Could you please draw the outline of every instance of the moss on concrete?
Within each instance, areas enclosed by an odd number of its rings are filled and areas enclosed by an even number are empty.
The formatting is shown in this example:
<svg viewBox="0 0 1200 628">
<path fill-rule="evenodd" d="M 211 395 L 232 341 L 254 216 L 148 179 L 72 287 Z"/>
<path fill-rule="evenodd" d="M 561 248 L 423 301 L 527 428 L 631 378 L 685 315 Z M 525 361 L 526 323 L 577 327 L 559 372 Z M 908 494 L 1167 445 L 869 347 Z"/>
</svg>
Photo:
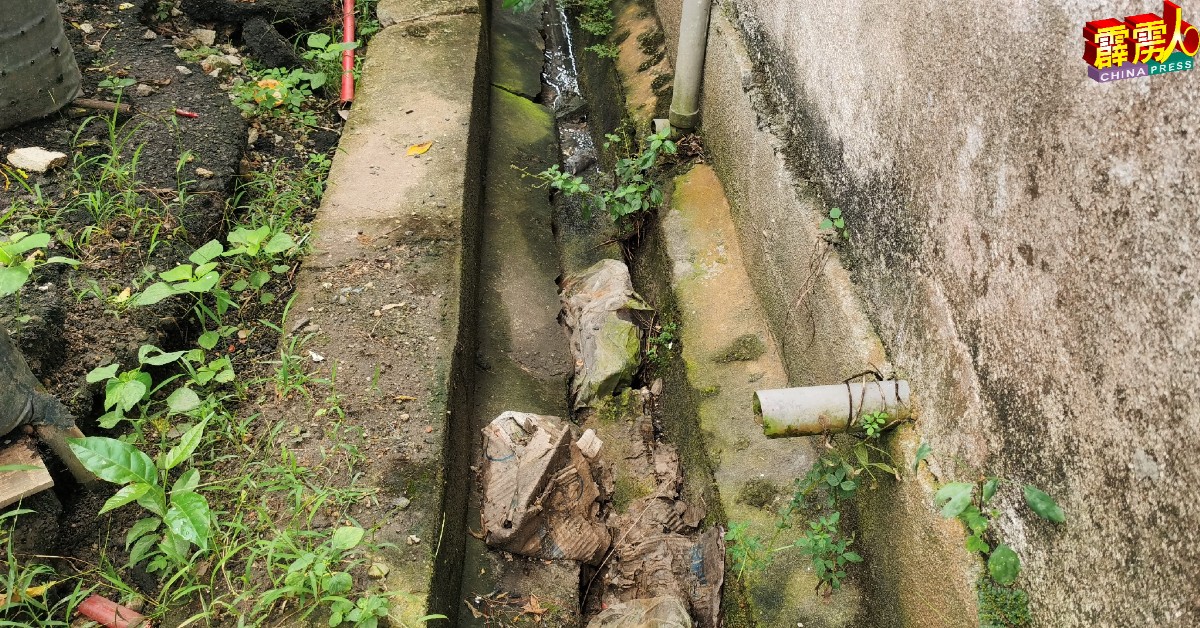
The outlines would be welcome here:
<svg viewBox="0 0 1200 628">
<path fill-rule="evenodd" d="M 719 363 L 756 360 L 765 353 L 766 348 L 760 337 L 754 334 L 743 334 L 735 339 L 726 347 L 713 356 L 713 360 Z"/>
</svg>

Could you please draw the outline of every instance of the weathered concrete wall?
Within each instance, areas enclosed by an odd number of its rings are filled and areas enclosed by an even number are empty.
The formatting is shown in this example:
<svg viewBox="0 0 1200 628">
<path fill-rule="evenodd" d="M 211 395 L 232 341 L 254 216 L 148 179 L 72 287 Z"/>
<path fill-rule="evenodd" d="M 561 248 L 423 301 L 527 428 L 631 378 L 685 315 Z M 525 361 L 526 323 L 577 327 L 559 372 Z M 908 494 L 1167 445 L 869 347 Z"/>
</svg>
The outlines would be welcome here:
<svg viewBox="0 0 1200 628">
<path fill-rule="evenodd" d="M 702 121 L 710 153 L 728 188 L 746 253 L 796 383 L 837 378 L 837 359 L 810 356 L 839 348 L 838 319 L 856 296 L 836 297 L 843 265 L 896 370 L 911 380 L 923 404 L 916 435 L 933 445 L 942 481 L 992 474 L 1039 485 L 1057 497 L 1069 515 L 1067 525 L 1054 527 L 1031 517 L 1014 489 L 1003 493 L 998 537 L 1016 548 L 1039 626 L 1200 626 L 1200 531 L 1200 468 L 1189 463 L 1200 443 L 1197 395 L 1200 317 L 1197 207 L 1200 175 L 1191 154 L 1200 148 L 1200 76 L 1192 72 L 1099 85 L 1086 77 L 1080 32 L 1085 21 L 1162 10 L 1153 2 L 1084 3 L 1035 0 L 995 4 L 950 0 L 899 1 L 727 0 L 714 10 Z M 919 482 L 909 482 L 886 502 L 908 522 L 894 531 L 895 546 L 938 548 L 951 559 L 961 548 L 925 538 L 940 525 Z M 844 209 L 853 237 L 830 262 L 803 303 L 793 308 L 817 251 L 815 225 L 832 205 Z M 656 0 L 673 49 L 679 0 Z M 894 623 L 921 625 L 911 599 L 892 602 Z M 963 586 L 946 596 L 968 601 L 971 573 L 957 573 Z M 909 563 L 882 577 L 918 578 L 921 569 Z M 841 325 L 851 335 L 862 331 L 852 316 Z M 933 573 L 963 571 L 957 559 Z"/>
</svg>

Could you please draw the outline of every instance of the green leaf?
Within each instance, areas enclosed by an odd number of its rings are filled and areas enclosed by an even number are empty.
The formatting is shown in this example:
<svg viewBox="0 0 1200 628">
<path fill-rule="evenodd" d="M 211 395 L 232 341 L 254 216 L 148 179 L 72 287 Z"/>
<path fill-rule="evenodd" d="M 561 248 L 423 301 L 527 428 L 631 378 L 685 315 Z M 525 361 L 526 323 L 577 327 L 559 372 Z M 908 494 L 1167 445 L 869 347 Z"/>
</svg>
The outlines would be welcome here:
<svg viewBox="0 0 1200 628">
<path fill-rule="evenodd" d="M 353 586 L 353 581 L 349 573 L 343 572 L 329 574 L 322 580 L 322 589 L 327 593 L 336 595 L 348 592 Z"/>
<path fill-rule="evenodd" d="M 147 535 L 137 539 L 129 553 L 129 562 L 131 566 L 140 562 L 149 555 L 155 544 L 156 540 L 154 536 Z"/>
<path fill-rule="evenodd" d="M 990 547 L 980 536 L 971 535 L 967 537 L 965 546 L 968 551 L 983 553 L 985 554 L 990 551 Z"/>
<path fill-rule="evenodd" d="M 987 528 L 989 524 L 989 520 L 984 516 L 976 506 L 970 504 L 963 512 L 959 514 L 959 518 L 968 526 L 975 535 L 981 535 Z"/>
<path fill-rule="evenodd" d="M 324 49 L 329 43 L 331 39 L 329 35 L 324 33 L 314 32 L 309 35 L 306 42 L 307 46 L 312 49 Z"/>
<path fill-rule="evenodd" d="M 126 542 L 125 546 L 126 550 L 138 539 L 156 530 L 161 524 L 161 520 L 157 517 L 147 517 L 138 521 L 131 527 L 126 536 Z"/>
<path fill-rule="evenodd" d="M 87 383 L 95 383 L 107 380 L 115 376 L 120 367 L 119 363 L 115 363 L 98 367 L 87 374 L 86 379 Z"/>
<path fill-rule="evenodd" d="M 51 264 L 60 263 L 69 265 L 73 267 L 77 267 L 82 263 L 77 260 L 61 256 L 51 256 L 42 263 L 47 264 Z"/>
<path fill-rule="evenodd" d="M 166 515 L 165 520 L 169 529 L 181 538 L 203 549 L 207 549 L 208 543 L 211 533 L 212 515 L 206 499 L 200 494 L 188 491 L 173 493 L 170 498 L 171 506 Z"/>
<path fill-rule="evenodd" d="M 81 439 L 68 439 L 69 446 L 85 467 L 100 478 L 109 482 L 120 484 L 139 482 L 158 486 L 157 470 L 151 458 L 133 446 L 118 440 L 104 437 L 86 437 Z"/>
<path fill-rule="evenodd" d="M 125 411 L 129 411 L 136 407 L 149 392 L 148 388 L 142 381 L 134 380 L 132 381 L 124 382 L 119 385 L 119 398 L 118 407 Z"/>
<path fill-rule="evenodd" d="M 201 265 L 209 262 L 221 254 L 224 249 L 223 245 L 217 240 L 211 240 L 192 253 L 188 260 L 197 265 Z"/>
<path fill-rule="evenodd" d="M 189 264 L 182 264 L 166 272 L 160 273 L 159 277 L 164 281 L 169 282 L 177 282 L 191 279 L 193 275 L 193 266 Z"/>
<path fill-rule="evenodd" d="M 18 265 L 7 267 L 0 267 L 0 297 L 16 293 L 25 283 L 30 275 L 30 270 L 23 265 L 19 264 Z"/>
<path fill-rule="evenodd" d="M 220 273 L 216 271 L 212 271 L 192 281 L 179 285 L 179 288 L 188 292 L 197 293 L 202 293 L 210 291 L 217 283 L 220 277 Z"/>
<path fill-rule="evenodd" d="M 936 493 L 934 498 L 935 504 L 941 506 L 941 513 L 944 518 L 951 518 L 956 516 L 969 506 L 974 490 L 974 484 L 962 482 L 954 482 L 944 486 Z"/>
<path fill-rule="evenodd" d="M 1065 520 L 1065 514 L 1052 497 L 1037 488 L 1031 484 L 1024 485 L 1024 494 L 1025 500 L 1028 505 L 1036 514 L 1045 519 L 1054 523 L 1063 523 Z"/>
<path fill-rule="evenodd" d="M 206 350 L 212 350 L 216 345 L 220 338 L 219 332 L 214 331 L 209 331 L 204 333 L 198 338 L 197 342 L 199 346 Z"/>
<path fill-rule="evenodd" d="M 317 89 L 323 86 L 327 80 L 327 75 L 323 72 L 318 72 L 310 74 L 310 85 L 313 90 Z"/>
<path fill-rule="evenodd" d="M 259 300 L 261 304 L 265 305 L 274 302 L 276 297 L 273 293 L 269 292 L 263 292 L 260 296 Z"/>
<path fill-rule="evenodd" d="M 9 244 L 5 246 L 6 251 L 13 256 L 17 256 L 33 249 L 42 248 L 46 247 L 51 241 L 51 236 L 47 233 L 36 233 L 28 236 L 16 237 L 22 234 L 14 234 Z"/>
<path fill-rule="evenodd" d="M 1019 575 L 1020 567 L 1020 560 L 1016 553 L 1006 545 L 1000 544 L 994 550 L 988 560 L 988 570 L 994 580 L 1001 585 L 1008 585 L 1014 582 Z"/>
<path fill-rule="evenodd" d="M 270 275 L 267 271 L 254 271 L 249 277 L 249 282 L 250 286 L 256 289 L 262 288 L 270 279 Z"/>
<path fill-rule="evenodd" d="M 832 229 L 833 225 L 831 220 L 827 219 L 823 219 L 818 228 L 823 230 Z"/>
<path fill-rule="evenodd" d="M 139 362 L 143 364 L 147 364 L 155 366 L 162 366 L 174 362 L 186 353 L 186 351 L 179 351 L 167 353 L 158 348 L 151 345 L 142 345 L 139 349 Z M 152 352 L 158 352 L 152 356 Z"/>
<path fill-rule="evenodd" d="M 285 264 L 278 264 L 271 267 L 272 272 L 279 274 L 288 273 L 291 269 L 291 267 Z"/>
<path fill-rule="evenodd" d="M 863 561 L 860 555 L 855 552 L 847 552 L 841 555 L 848 561 L 854 563 L 858 563 Z"/>
<path fill-rule="evenodd" d="M 197 469 L 192 468 L 180 475 L 172 487 L 172 493 L 193 491 L 198 487 L 200 479 L 200 475 Z"/>
<path fill-rule="evenodd" d="M 245 290 L 249 287 L 249 283 L 243 279 L 237 281 L 230 286 L 230 290 L 234 292 L 241 292 Z"/>
<path fill-rule="evenodd" d="M 835 207 L 829 210 L 828 216 L 832 219 L 836 219 L 842 216 L 842 212 L 839 208 Z"/>
<path fill-rule="evenodd" d="M 162 282 L 155 282 L 129 300 L 130 304 L 136 306 L 147 306 L 156 304 L 167 298 L 177 294 L 176 290 L 166 283 Z"/>
<path fill-rule="evenodd" d="M 195 409 L 201 405 L 201 401 L 196 392 L 189 388 L 185 387 L 179 387 L 165 400 L 171 413 L 185 413 Z"/>
<path fill-rule="evenodd" d="M 359 544 L 365 533 L 364 528 L 353 526 L 345 526 L 339 528 L 333 532 L 330 542 L 332 548 L 336 551 L 346 551 L 355 547 Z"/>
<path fill-rule="evenodd" d="M 97 515 L 101 515 L 112 510 L 138 500 L 153 488 L 151 485 L 139 482 L 135 482 L 124 487 L 106 501 Z"/>
<path fill-rule="evenodd" d="M 990 501 L 997 491 L 999 484 L 998 478 L 988 478 L 983 487 L 982 492 L 981 503 L 985 505 L 990 502 Z"/>
<path fill-rule="evenodd" d="M 188 430 L 182 435 L 178 444 L 170 449 L 165 455 L 163 459 L 163 466 L 164 470 L 169 470 L 177 466 L 189 458 L 202 441 L 203 432 L 207 422 L 207 418 Z"/>
<path fill-rule="evenodd" d="M 98 425 L 104 429 L 111 429 L 117 425 L 124 417 L 123 413 L 117 409 L 104 414 L 98 418 Z"/>
<path fill-rule="evenodd" d="M 264 252 L 271 255 L 276 255 L 290 250 L 295 248 L 296 244 L 293 238 L 285 232 L 278 232 L 267 243 L 264 248 Z"/>
</svg>

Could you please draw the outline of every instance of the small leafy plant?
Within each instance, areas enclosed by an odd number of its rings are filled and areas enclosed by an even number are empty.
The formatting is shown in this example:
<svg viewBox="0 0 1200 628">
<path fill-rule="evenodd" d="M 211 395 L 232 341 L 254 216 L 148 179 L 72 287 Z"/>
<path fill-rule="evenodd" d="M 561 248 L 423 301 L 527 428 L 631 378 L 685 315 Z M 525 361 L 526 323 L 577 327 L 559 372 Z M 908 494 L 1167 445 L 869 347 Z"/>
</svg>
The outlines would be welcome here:
<svg viewBox="0 0 1200 628">
<path fill-rule="evenodd" d="M 112 76 L 108 76 L 98 83 L 98 88 L 107 90 L 117 97 L 120 97 L 126 88 L 136 84 L 136 80 L 132 78 Z"/>
<path fill-rule="evenodd" d="M 821 222 L 819 228 L 823 230 L 832 230 L 841 237 L 841 239 L 848 242 L 850 239 L 850 234 L 840 208 L 834 207 L 829 210 L 828 217 Z"/>
<path fill-rule="evenodd" d="M 942 516 L 946 518 L 958 518 L 970 531 L 966 541 L 966 548 L 987 557 L 988 572 L 999 585 L 1012 585 L 1020 572 L 1020 558 L 1009 546 L 1002 543 L 993 547 L 983 538 L 992 520 L 999 513 L 989 507 L 1002 482 L 1000 478 L 988 477 L 978 483 L 952 482 L 940 488 L 934 497 L 935 505 L 940 507 Z M 1065 514 L 1052 497 L 1031 484 L 1023 486 L 1023 494 L 1026 505 L 1038 516 L 1053 523 L 1060 524 L 1065 521 Z"/>
<path fill-rule="evenodd" d="M 845 566 L 850 563 L 863 562 L 860 555 L 848 549 L 853 542 L 853 538 L 845 538 L 840 535 L 838 527 L 840 512 L 835 511 L 826 516 L 822 516 L 809 523 L 809 527 L 795 543 L 802 553 L 809 557 L 814 571 L 818 578 L 817 591 L 826 586 L 827 594 L 839 589 L 846 576 Z"/>
<path fill-rule="evenodd" d="M 46 264 L 60 263 L 76 266 L 80 263 L 70 258 L 55 256 L 44 259 L 43 251 L 51 242 L 51 236 L 46 233 L 32 233 L 18 232 L 11 235 L 4 241 L 0 241 L 0 298 L 19 292 L 30 277 L 34 269 Z"/>
<path fill-rule="evenodd" d="M 658 367 L 665 366 L 670 351 L 678 339 L 678 323 L 671 322 L 662 325 L 657 334 L 647 336 L 647 347 L 645 353 L 648 362 Z"/>
<path fill-rule="evenodd" d="M 669 139 L 669 129 L 661 133 L 648 136 L 645 140 L 645 147 L 639 154 L 619 159 L 610 178 L 611 183 L 597 193 L 581 177 L 562 172 L 556 164 L 536 175 L 550 186 L 570 196 L 581 195 L 586 197 L 585 209 L 596 208 L 606 212 L 620 228 L 628 226 L 628 221 L 661 205 L 663 201 L 662 191 L 653 179 L 652 174 L 661 156 L 665 154 L 672 155 L 677 152 L 676 144 Z"/>
<path fill-rule="evenodd" d="M 317 122 L 315 114 L 304 107 L 313 96 L 313 88 L 314 74 L 302 69 L 273 68 L 253 73 L 248 81 L 235 84 L 229 96 L 247 118 L 291 116 L 303 125 L 314 126 Z"/>
<path fill-rule="evenodd" d="M 162 366 L 177 361 L 186 352 L 180 351 L 167 353 L 151 345 L 143 345 L 139 350 L 139 367 L 120 372 L 120 364 L 114 363 L 95 368 L 85 377 L 88 383 L 104 382 L 105 386 L 104 408 L 107 412 L 99 418 L 99 424 L 102 428 L 111 429 L 127 417 L 127 415 L 158 391 L 176 378 L 170 378 L 155 387 L 151 375 L 142 369 L 143 366 Z M 176 392 L 168 401 L 168 405 L 174 409 L 177 405 Z"/>
<path fill-rule="evenodd" d="M 325 86 L 331 76 L 340 76 L 341 70 L 341 59 L 343 51 L 354 49 L 358 46 L 357 42 L 333 42 L 329 34 L 313 32 L 308 34 L 305 42 L 307 49 L 300 55 L 314 66 L 315 71 L 308 73 L 303 77 L 308 81 L 309 89 L 315 91 Z"/>
<path fill-rule="evenodd" d="M 182 473 L 174 482 L 170 482 L 170 471 L 188 461 L 201 442 L 206 424 L 206 419 L 187 430 L 180 438 L 178 443 L 154 459 L 131 444 L 105 437 L 89 437 L 69 440 L 70 447 L 86 468 L 104 480 L 124 487 L 106 501 L 99 514 L 136 502 L 154 515 L 137 521 L 127 534 L 126 543 L 132 565 L 150 558 L 147 570 L 153 572 L 180 571 L 190 566 L 196 553 L 207 551 L 216 525 L 216 518 L 203 494 L 199 493 L 200 475 L 194 467 Z"/>
</svg>

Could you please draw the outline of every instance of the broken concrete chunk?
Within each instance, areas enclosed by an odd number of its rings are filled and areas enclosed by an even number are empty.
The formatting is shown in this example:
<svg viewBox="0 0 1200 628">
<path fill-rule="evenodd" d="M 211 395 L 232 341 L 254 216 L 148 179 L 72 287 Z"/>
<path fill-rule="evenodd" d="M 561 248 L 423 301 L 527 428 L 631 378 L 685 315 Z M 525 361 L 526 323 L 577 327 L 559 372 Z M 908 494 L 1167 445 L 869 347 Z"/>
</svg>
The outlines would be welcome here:
<svg viewBox="0 0 1200 628">
<path fill-rule="evenodd" d="M 693 628 L 693 623 L 688 613 L 686 605 L 677 597 L 660 597 L 647 599 L 637 599 L 619 603 L 608 608 L 592 619 L 588 624 L 588 628 Z"/>
<path fill-rule="evenodd" d="M 203 46 L 213 46 L 217 35 L 216 31 L 208 29 L 201 29 L 197 28 L 192 30 L 190 34 L 198 40 Z"/>
<path fill-rule="evenodd" d="M 27 147 L 14 150 L 8 154 L 7 159 L 12 166 L 26 171 L 42 173 L 65 164 L 68 158 L 66 154 L 59 152 L 51 151 L 38 147 Z"/>
<path fill-rule="evenodd" d="M 571 349 L 576 361 L 576 371 L 571 383 L 571 391 L 575 409 L 594 406 L 597 402 L 629 385 L 640 363 L 642 328 L 634 322 L 633 312 L 651 310 L 634 291 L 628 269 L 623 262 L 606 258 L 584 271 L 565 278 L 562 284 L 563 321 L 571 331 Z"/>
<path fill-rule="evenodd" d="M 491 547 L 534 558 L 575 560 L 598 565 L 611 541 L 609 530 L 599 518 L 601 494 L 591 463 L 576 444 L 572 427 L 556 417 L 506 411 L 482 430 L 486 438 L 483 474 L 484 497 L 481 515 L 485 542 Z"/>
</svg>

